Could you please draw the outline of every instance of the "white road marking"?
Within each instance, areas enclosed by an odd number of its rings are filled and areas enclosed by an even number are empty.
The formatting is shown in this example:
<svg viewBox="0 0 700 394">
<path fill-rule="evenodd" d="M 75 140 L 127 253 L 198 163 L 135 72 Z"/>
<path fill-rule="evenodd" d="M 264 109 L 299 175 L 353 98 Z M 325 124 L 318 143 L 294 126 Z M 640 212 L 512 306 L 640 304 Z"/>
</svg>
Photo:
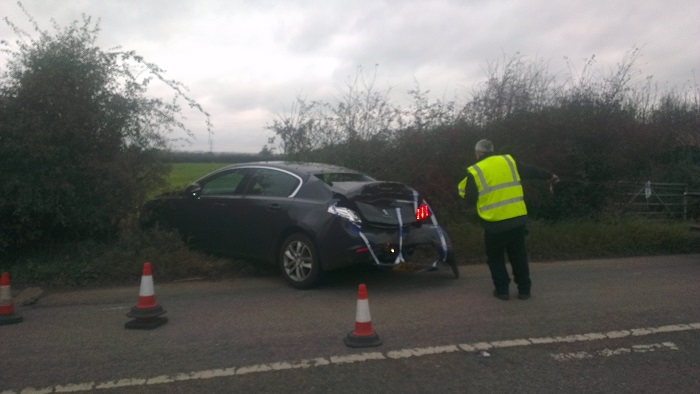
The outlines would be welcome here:
<svg viewBox="0 0 700 394">
<path fill-rule="evenodd" d="M 395 351 L 391 351 L 387 352 L 387 357 L 394 359 L 406 358 L 410 357 L 444 353 L 455 352 L 459 351 L 458 346 L 454 345 L 450 345 L 446 346 L 430 347 L 424 348 L 406 349 Z"/>
<path fill-rule="evenodd" d="M 590 359 L 597 356 L 606 357 L 618 356 L 618 355 L 634 353 L 644 353 L 662 350 L 678 350 L 678 346 L 671 342 L 661 342 L 663 343 L 658 343 L 643 345 L 634 345 L 629 348 L 605 349 L 595 352 L 588 352 L 584 351 L 580 352 L 566 353 L 551 354 L 552 358 L 558 361 L 566 361 L 586 359 Z"/>
<path fill-rule="evenodd" d="M 382 352 L 375 352 L 341 355 L 294 361 L 286 361 L 192 372 L 173 375 L 162 375 L 146 378 L 121 379 L 116 381 L 73 383 L 40 388 L 27 387 L 19 391 L 7 390 L 0 392 L 0 394 L 39 394 L 59 392 L 79 392 L 172 383 L 182 381 L 202 380 L 256 373 L 263 373 L 284 370 L 321 367 L 333 364 L 346 364 L 376 360 L 399 359 L 462 351 L 478 353 L 484 357 L 492 355 L 487 350 L 499 348 L 521 347 L 541 344 L 566 343 L 635 337 L 657 334 L 696 330 L 700 330 L 700 322 L 696 323 L 680 324 L 615 331 L 604 333 L 588 333 L 564 336 L 506 340 L 405 349 Z M 635 345 L 629 348 L 605 349 L 594 353 L 583 352 L 552 354 L 553 359 L 564 361 L 597 357 L 608 357 L 630 353 L 643 353 L 664 350 L 679 350 L 673 342 L 663 342 L 643 345 Z"/>
<path fill-rule="evenodd" d="M 368 353 L 355 354 L 339 356 L 330 356 L 330 363 L 337 364 L 341 364 L 358 362 L 362 362 L 370 360 L 376 360 L 385 359 L 384 354 L 378 352 Z"/>
</svg>

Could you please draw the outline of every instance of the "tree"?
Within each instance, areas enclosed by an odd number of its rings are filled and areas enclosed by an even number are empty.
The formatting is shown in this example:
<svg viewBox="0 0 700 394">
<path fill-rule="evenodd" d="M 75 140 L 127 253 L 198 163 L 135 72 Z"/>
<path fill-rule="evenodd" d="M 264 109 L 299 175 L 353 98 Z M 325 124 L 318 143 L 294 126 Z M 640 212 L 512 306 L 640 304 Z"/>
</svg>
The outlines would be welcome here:
<svg viewBox="0 0 700 394">
<path fill-rule="evenodd" d="M 390 104 L 389 97 L 391 90 L 379 91 L 374 87 L 376 72 L 370 78 L 366 77 L 361 67 L 357 67 L 355 77 L 348 77 L 345 88 L 341 92 L 336 104 L 317 100 L 309 101 L 302 97 L 297 97 L 288 114 L 281 114 L 267 129 L 277 134 L 269 139 L 270 149 L 278 149 L 290 159 L 307 160 L 311 158 L 311 153 L 321 150 L 327 151 L 342 146 L 344 150 L 351 149 L 350 155 L 361 155 L 366 141 L 377 141 L 384 142 L 392 138 L 396 129 L 401 125 L 401 115 L 400 108 Z M 357 151 L 351 148 L 358 147 Z"/>
<path fill-rule="evenodd" d="M 189 139 L 193 134 L 181 122 L 179 99 L 203 113 L 211 134 L 209 115 L 184 93 L 186 89 L 178 82 L 165 79 L 162 70 L 133 52 L 119 50 L 104 51 L 96 45 L 100 25 L 86 16 L 63 29 L 54 22 L 55 35 L 43 30 L 25 10 L 39 37 L 34 39 L 6 18 L 5 22 L 21 37 L 14 46 L 3 40 L 2 49 L 8 56 L 7 66 L 0 77 L 0 170 L 3 179 L 0 189 L 0 251 L 30 245 L 41 240 L 68 240 L 115 235 L 119 224 L 143 201 L 148 190 L 164 178 L 166 168 L 160 161 L 160 152 L 168 147 L 168 134 L 181 129 Z M 171 101 L 146 96 L 149 85 L 153 80 L 163 82 L 172 89 L 174 96 Z"/>
</svg>

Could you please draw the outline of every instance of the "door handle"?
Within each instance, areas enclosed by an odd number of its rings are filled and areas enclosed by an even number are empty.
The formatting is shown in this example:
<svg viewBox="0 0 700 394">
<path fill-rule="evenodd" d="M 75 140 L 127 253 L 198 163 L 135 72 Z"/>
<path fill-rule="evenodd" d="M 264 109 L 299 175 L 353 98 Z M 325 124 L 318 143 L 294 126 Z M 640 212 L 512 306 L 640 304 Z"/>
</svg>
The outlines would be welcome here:
<svg viewBox="0 0 700 394">
<path fill-rule="evenodd" d="M 267 205 L 266 209 L 269 211 L 276 212 L 274 211 L 279 211 L 281 207 L 280 206 L 279 204 L 275 203 Z"/>
</svg>

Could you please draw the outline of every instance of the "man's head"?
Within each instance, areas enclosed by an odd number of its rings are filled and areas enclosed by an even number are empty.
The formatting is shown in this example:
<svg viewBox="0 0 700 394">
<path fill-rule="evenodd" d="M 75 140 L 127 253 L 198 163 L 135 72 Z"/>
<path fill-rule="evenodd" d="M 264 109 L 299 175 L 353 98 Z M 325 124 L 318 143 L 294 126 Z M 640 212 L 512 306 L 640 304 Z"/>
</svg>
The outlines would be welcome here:
<svg viewBox="0 0 700 394">
<path fill-rule="evenodd" d="M 475 146 L 475 152 L 477 159 L 480 159 L 483 155 L 487 153 L 491 153 L 494 151 L 494 147 L 492 142 L 491 141 L 486 139 L 481 139 L 483 140 L 478 141 Z"/>
</svg>

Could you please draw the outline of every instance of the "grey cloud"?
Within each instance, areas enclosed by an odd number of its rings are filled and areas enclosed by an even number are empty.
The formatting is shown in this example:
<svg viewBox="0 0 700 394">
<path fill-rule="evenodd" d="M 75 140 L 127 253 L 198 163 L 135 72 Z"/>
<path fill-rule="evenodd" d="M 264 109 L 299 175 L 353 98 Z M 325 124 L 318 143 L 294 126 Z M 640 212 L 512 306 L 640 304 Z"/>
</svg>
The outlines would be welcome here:
<svg viewBox="0 0 700 394">
<path fill-rule="evenodd" d="M 700 64 L 700 3 L 696 0 L 659 1 L 655 0 L 579 0 L 563 1 L 541 0 L 354 0 L 350 1 L 306 0 L 167 0 L 23 0 L 24 5 L 44 29 L 50 29 L 49 18 L 54 18 L 64 25 L 85 13 L 102 20 L 101 45 L 135 49 L 149 60 L 172 72 L 167 75 L 190 87 L 193 95 L 206 101 L 216 128 L 215 149 L 229 149 L 229 140 L 248 151 L 258 151 L 265 139 L 259 135 L 268 119 L 260 118 L 256 124 L 244 117 L 254 112 L 273 114 L 286 111 L 298 95 L 313 99 L 331 100 L 360 66 L 369 74 L 378 63 L 376 89 L 392 88 L 396 99 L 401 99 L 416 78 L 422 89 L 430 90 L 438 99 L 453 93 L 466 94 L 485 78 L 487 64 L 517 53 L 546 62 L 552 72 L 562 75 L 569 73 L 565 58 L 579 71 L 593 54 L 601 72 L 610 71 L 634 46 L 641 49 L 636 76 L 641 82 L 650 74 L 662 87 L 689 86 Z M 32 29 L 13 3 L 3 7 L 2 13 L 26 30 Z M 236 27 L 251 20 L 258 22 L 245 25 L 246 31 L 238 31 Z M 275 52 L 274 60 L 264 59 L 267 50 Z M 0 28 L 0 36 L 8 37 L 4 22 Z M 268 75 L 276 70 L 285 71 L 285 76 Z M 200 136 L 197 143 L 206 144 L 207 138 Z M 233 119 L 246 119 L 244 123 L 231 123 Z M 284 61 L 297 62 L 294 69 Z M 203 129 L 200 124 L 193 123 L 193 129 Z M 278 46 L 260 48 L 270 42 Z"/>
</svg>

